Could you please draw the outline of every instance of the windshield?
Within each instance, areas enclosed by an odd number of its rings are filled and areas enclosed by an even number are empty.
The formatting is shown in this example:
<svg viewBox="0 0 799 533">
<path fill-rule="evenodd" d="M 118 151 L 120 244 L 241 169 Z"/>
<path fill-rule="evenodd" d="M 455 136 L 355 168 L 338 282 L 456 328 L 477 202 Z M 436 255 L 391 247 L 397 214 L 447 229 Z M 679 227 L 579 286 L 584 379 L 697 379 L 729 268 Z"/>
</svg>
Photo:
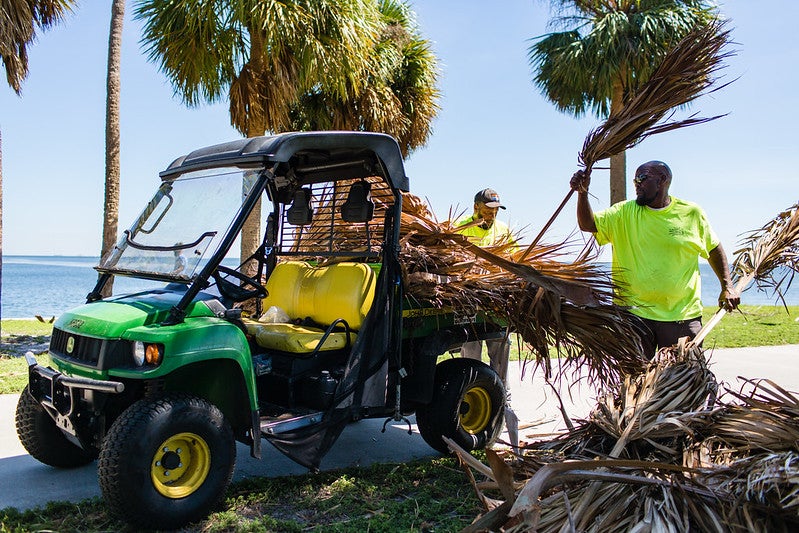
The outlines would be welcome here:
<svg viewBox="0 0 799 533">
<path fill-rule="evenodd" d="M 189 173 L 163 183 L 156 193 L 130 228 L 124 231 L 117 245 L 100 263 L 98 270 L 129 275 L 173 279 L 184 282 L 193 279 L 219 247 L 247 196 L 255 185 L 261 169 L 219 168 Z"/>
</svg>

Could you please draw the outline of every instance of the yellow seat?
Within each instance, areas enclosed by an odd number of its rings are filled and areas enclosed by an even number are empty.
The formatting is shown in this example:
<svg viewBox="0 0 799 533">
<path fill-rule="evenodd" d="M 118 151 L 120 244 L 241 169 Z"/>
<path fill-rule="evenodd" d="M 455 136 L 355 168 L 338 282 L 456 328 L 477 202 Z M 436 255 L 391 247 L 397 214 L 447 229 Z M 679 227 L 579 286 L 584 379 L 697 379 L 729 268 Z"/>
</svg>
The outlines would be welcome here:
<svg viewBox="0 0 799 533">
<path fill-rule="evenodd" d="M 321 329 L 285 323 L 259 324 L 252 326 L 248 323 L 248 330 L 254 335 L 259 346 L 291 353 L 311 353 L 316 349 L 323 336 L 325 331 Z M 318 351 L 323 351 L 343 349 L 347 346 L 347 332 L 336 331 L 329 334 Z M 351 332 L 349 341 L 350 345 L 356 340 L 356 334 Z"/>
<path fill-rule="evenodd" d="M 275 305 L 282 309 L 293 319 L 309 319 L 325 328 L 337 321 L 344 320 L 351 331 L 359 330 L 373 302 L 376 280 L 375 272 L 367 264 L 348 262 L 320 267 L 297 261 L 287 261 L 278 264 L 267 281 L 268 296 L 263 300 L 263 310 Z M 248 333 L 254 336 L 258 345 L 264 348 L 294 353 L 310 353 L 316 350 L 327 351 L 347 347 L 347 334 L 343 331 L 332 331 L 323 344 L 319 344 L 325 333 L 324 329 L 290 324 L 249 322 L 247 324 Z M 350 333 L 350 343 L 354 342 L 355 335 Z"/>
</svg>

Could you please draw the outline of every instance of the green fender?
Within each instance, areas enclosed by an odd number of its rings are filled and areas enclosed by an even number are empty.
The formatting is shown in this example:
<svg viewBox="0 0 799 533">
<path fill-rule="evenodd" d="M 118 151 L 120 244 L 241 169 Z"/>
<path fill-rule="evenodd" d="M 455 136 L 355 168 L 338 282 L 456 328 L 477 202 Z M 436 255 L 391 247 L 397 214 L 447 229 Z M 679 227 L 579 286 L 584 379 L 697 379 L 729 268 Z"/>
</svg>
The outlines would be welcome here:
<svg viewBox="0 0 799 533">
<path fill-rule="evenodd" d="M 109 369 L 109 377 L 145 380 L 166 377 L 188 367 L 197 367 L 201 362 L 226 360 L 235 364 L 240 372 L 246 387 L 250 410 L 256 410 L 258 405 L 257 392 L 250 349 L 246 337 L 240 328 L 228 321 L 214 317 L 188 318 L 179 324 L 163 326 L 157 324 L 135 327 L 124 332 L 120 338 L 128 340 L 163 345 L 163 358 L 160 365 L 153 367 L 146 366 L 141 369 L 127 368 Z M 203 377 L 196 373 L 189 373 L 194 378 L 209 382 L 218 376 Z"/>
</svg>

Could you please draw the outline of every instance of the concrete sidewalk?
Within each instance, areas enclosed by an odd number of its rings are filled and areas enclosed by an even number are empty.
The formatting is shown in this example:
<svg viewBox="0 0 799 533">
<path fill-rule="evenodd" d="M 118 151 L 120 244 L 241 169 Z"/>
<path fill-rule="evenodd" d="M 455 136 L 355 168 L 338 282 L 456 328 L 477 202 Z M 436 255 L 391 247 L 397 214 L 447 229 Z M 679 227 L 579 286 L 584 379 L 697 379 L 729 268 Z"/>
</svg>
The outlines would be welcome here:
<svg viewBox="0 0 799 533">
<path fill-rule="evenodd" d="M 29 456 L 17 439 L 14 418 L 17 395 L 0 395 L 0 508 L 15 507 L 21 510 L 40 507 L 51 501 L 74 501 L 100 496 L 95 462 L 77 469 L 61 470 L 45 466 Z M 365 466 L 375 463 L 396 463 L 437 455 L 422 439 L 413 423 L 411 436 L 407 424 L 390 423 L 382 434 L 383 420 L 364 420 L 347 427 L 322 463 L 321 469 L 328 470 L 352 466 Z M 719 379 L 732 388 L 739 388 L 737 376 L 771 379 L 789 391 L 799 391 L 799 345 L 710 350 L 711 368 Z M 519 364 L 511 363 L 508 382 L 513 408 L 520 420 L 520 439 L 530 440 L 564 427 L 556 397 L 529 364 L 523 377 Z M 239 445 L 234 481 L 256 476 L 274 477 L 307 473 L 306 469 L 287 458 L 264 441 L 261 461 L 251 458 L 247 447 Z M 592 389 L 575 377 L 560 384 L 565 411 L 573 418 L 585 418 L 595 404 Z"/>
</svg>

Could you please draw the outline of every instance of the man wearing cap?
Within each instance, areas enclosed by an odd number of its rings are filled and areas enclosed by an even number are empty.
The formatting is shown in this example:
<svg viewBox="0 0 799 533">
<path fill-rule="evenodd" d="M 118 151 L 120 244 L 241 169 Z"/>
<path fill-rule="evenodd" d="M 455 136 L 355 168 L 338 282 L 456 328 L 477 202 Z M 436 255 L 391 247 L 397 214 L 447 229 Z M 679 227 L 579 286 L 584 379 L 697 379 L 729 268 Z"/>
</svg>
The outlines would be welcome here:
<svg viewBox="0 0 799 533">
<path fill-rule="evenodd" d="M 469 237 L 470 241 L 481 247 L 486 247 L 515 242 L 509 227 L 504 223 L 495 218 L 499 209 L 506 209 L 501 203 L 497 192 L 489 188 L 479 191 L 474 198 L 474 211 L 472 215 L 462 217 L 455 222 L 455 227 L 463 227 L 458 232 Z"/>
<path fill-rule="evenodd" d="M 515 240 L 508 226 L 495 218 L 500 209 L 507 209 L 501 203 L 498 193 L 492 189 L 487 188 L 480 191 L 474 196 L 474 210 L 472 215 L 461 217 L 454 224 L 458 232 L 468 237 L 471 242 L 481 247 L 488 247 L 505 244 L 515 244 Z M 504 383 L 507 376 L 510 341 L 506 334 L 505 338 L 485 340 L 491 366 L 499 375 Z M 482 348 L 482 341 L 464 342 L 460 353 L 464 357 L 481 360 Z"/>
<path fill-rule="evenodd" d="M 694 338 L 702 326 L 701 283 L 698 260 L 700 256 L 708 260 L 721 285 L 718 305 L 730 311 L 738 306 L 740 299 L 732 284 L 726 254 L 700 205 L 668 195 L 673 173 L 663 161 L 650 161 L 638 167 L 634 180 L 636 199 L 618 203 L 594 214 L 588 199 L 590 176 L 579 170 L 571 179 L 571 188 L 578 192 L 577 221 L 581 230 L 593 233 L 599 245 L 612 243 L 612 270 L 621 303 L 629 306 L 631 313 L 641 319 L 650 333 L 642 340 L 645 355 L 652 359 L 657 349 L 674 345 L 682 337 Z"/>
<path fill-rule="evenodd" d="M 474 209 L 472 215 L 461 217 L 454 224 L 458 232 L 468 237 L 471 242 L 481 247 L 488 247 L 506 244 L 516 245 L 515 239 L 508 226 L 495 218 L 500 209 L 507 209 L 501 203 L 498 193 L 492 189 L 487 188 L 480 191 L 474 196 Z M 503 338 L 485 340 L 491 368 L 498 374 L 504 384 L 507 378 L 510 346 L 510 340 L 507 330 Z M 518 451 L 518 419 L 510 405 L 510 393 L 508 392 L 504 414 L 505 423 L 511 445 Z M 463 343 L 461 350 L 461 357 L 482 360 L 482 341 L 472 341 Z"/>
</svg>

